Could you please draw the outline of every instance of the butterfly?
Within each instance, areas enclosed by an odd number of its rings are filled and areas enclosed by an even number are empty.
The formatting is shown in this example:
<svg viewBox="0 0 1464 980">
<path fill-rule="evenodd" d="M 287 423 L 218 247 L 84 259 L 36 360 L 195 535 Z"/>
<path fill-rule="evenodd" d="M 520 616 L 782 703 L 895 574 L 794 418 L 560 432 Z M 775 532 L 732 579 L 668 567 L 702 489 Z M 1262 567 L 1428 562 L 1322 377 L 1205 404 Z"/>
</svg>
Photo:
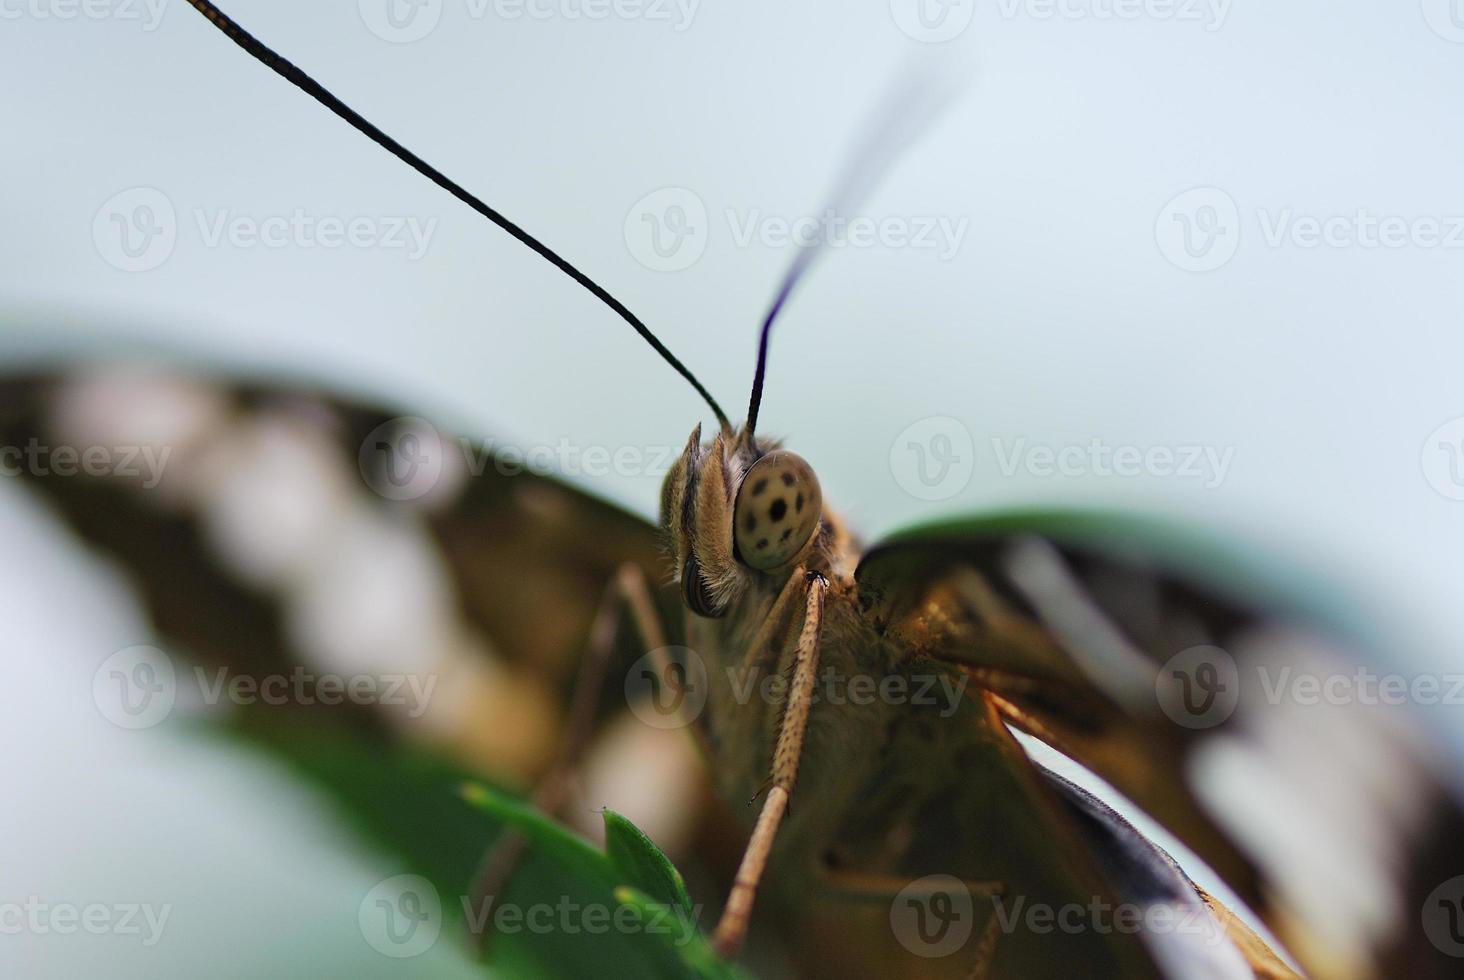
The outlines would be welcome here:
<svg viewBox="0 0 1464 980">
<path fill-rule="evenodd" d="M 205 0 L 189 1 L 241 48 L 559 268 L 612 309 L 706 400 L 717 431 L 694 429 L 667 477 L 654 525 L 555 480 L 494 465 L 417 480 L 452 455 L 436 427 L 389 409 L 268 383 L 222 382 L 192 368 L 69 367 L 4 383 L 0 431 L 5 446 L 50 443 L 171 446 L 178 457 L 155 487 L 119 471 L 98 480 L 29 474 L 81 534 L 134 569 L 158 632 L 202 663 L 273 677 L 305 664 L 352 662 L 372 672 L 415 650 L 457 701 L 448 715 L 294 705 L 295 721 L 253 712 L 240 721 L 250 734 L 340 794 L 410 784 L 426 769 L 534 773 L 542 807 L 559 810 L 593 724 L 624 699 L 604 678 L 646 676 L 656 707 L 692 732 L 721 796 L 750 806 L 713 942 L 728 960 L 760 929 L 779 929 L 801 969 L 939 976 L 1289 976 L 1292 967 L 1111 807 L 1035 760 L 1027 739 L 1044 743 L 1096 775 L 1180 840 L 1223 879 L 1309 976 L 1447 975 L 1464 946 L 1461 822 L 1448 759 L 1396 711 L 1266 696 L 1276 676 L 1340 677 L 1382 661 L 1365 628 L 1286 568 L 1192 529 L 1117 514 L 1053 509 L 966 517 L 911 530 L 866 547 L 826 503 L 811 463 L 757 431 L 773 324 L 815 255 L 800 250 L 763 321 L 747 420 L 738 428 L 696 377 L 616 298 L 531 235 L 396 142 Z M 394 822 L 378 790 L 378 832 L 445 879 L 495 893 L 510 886 L 514 862 L 420 851 L 421 816 Z M 343 771 L 304 757 L 299 740 L 373 747 Z M 565 701 L 563 739 L 526 737 Z M 587 944 L 566 970 L 589 973 L 600 954 Z M 373 564 L 414 573 L 374 576 Z"/>
</svg>

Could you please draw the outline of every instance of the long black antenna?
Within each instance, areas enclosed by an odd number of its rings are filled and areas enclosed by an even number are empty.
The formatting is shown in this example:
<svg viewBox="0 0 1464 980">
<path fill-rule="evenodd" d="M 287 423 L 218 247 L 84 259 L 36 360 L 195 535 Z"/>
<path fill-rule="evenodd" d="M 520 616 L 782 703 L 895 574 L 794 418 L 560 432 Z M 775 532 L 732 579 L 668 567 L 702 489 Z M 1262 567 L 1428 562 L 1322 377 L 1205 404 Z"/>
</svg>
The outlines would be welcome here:
<svg viewBox="0 0 1464 980">
<path fill-rule="evenodd" d="M 753 438 L 759 413 L 765 377 L 771 328 L 796 284 L 817 252 L 813 247 L 801 247 L 798 252 L 791 267 L 786 274 L 761 327 L 757 359 L 744 436 L 749 446 L 754 445 Z"/>
<path fill-rule="evenodd" d="M 357 130 L 508 233 L 558 268 L 618 314 L 678 373 L 705 399 L 723 429 L 730 430 L 730 423 L 717 402 L 693 374 L 670 352 L 638 317 L 605 290 L 551 249 L 406 148 L 348 106 L 302 70 L 251 35 L 208 0 L 187 0 L 190 4 L 246 52 L 313 98 Z"/>
<path fill-rule="evenodd" d="M 755 447 L 754 437 L 766 374 L 771 329 L 792 292 L 828 240 L 833 222 L 855 209 L 892 166 L 899 153 L 923 131 L 952 95 L 950 84 L 936 74 L 950 71 L 947 65 L 911 62 L 866 124 L 862 140 L 850 154 L 827 207 L 820 218 L 816 236 L 801 243 L 777 291 L 762 324 L 744 437 L 747 445 Z"/>
</svg>

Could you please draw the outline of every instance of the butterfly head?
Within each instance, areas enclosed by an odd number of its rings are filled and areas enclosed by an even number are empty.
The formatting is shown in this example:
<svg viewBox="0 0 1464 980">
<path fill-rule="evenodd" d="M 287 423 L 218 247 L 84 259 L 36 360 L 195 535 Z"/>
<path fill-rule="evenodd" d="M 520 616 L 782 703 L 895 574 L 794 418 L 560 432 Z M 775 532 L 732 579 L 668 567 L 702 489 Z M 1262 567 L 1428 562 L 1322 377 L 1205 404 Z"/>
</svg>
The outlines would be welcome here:
<svg viewBox="0 0 1464 980">
<path fill-rule="evenodd" d="M 809 558 L 818 541 L 823 519 L 822 494 L 816 474 L 803 458 L 785 449 L 760 447 L 754 440 L 724 431 L 705 444 L 698 425 L 666 479 L 662 491 L 661 525 L 669 540 L 684 601 L 692 612 L 711 619 L 724 614 L 733 599 L 762 576 L 774 576 Z"/>
</svg>

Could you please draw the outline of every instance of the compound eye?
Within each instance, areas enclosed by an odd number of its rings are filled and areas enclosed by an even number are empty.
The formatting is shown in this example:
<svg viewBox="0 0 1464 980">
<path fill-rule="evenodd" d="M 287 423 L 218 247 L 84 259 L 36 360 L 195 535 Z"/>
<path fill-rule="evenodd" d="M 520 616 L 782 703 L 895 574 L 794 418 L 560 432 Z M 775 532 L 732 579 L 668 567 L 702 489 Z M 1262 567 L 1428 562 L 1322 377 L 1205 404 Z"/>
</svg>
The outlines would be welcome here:
<svg viewBox="0 0 1464 980">
<path fill-rule="evenodd" d="M 762 571 L 771 570 L 787 563 L 797 555 L 818 528 L 821 514 L 821 489 L 811 466 L 796 454 L 783 450 L 776 450 L 763 456 L 747 472 L 738 491 L 735 507 L 735 540 L 738 558 L 743 564 Z"/>
</svg>

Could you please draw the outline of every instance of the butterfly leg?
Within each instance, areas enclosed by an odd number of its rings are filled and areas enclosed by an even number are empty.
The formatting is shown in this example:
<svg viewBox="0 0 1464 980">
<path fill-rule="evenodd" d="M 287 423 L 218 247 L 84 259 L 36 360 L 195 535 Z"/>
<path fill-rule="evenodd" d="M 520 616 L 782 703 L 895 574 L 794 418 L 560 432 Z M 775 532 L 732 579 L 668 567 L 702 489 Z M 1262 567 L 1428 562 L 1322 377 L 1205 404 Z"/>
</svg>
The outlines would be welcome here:
<svg viewBox="0 0 1464 980">
<path fill-rule="evenodd" d="M 950 887 L 945 879 L 930 882 L 922 891 L 923 878 L 913 881 L 897 875 L 859 873 L 828 869 L 824 873 L 824 884 L 832 896 L 847 901 L 892 903 L 903 900 L 913 903 L 925 903 L 924 911 L 933 911 L 936 896 L 949 893 Z M 972 966 L 967 975 L 968 980 L 986 980 L 990 975 L 996 947 L 1001 931 L 1000 917 L 993 912 L 983 929 L 975 949 Z M 998 900 L 1006 893 L 1006 886 L 1000 881 L 968 881 L 960 882 L 972 898 Z"/>
<path fill-rule="evenodd" d="M 535 807 L 556 817 L 567 802 L 583 752 L 593 731 L 595 716 L 624 611 L 628 609 L 640 641 L 660 659 L 666 659 L 666 635 L 641 567 L 629 563 L 620 566 L 602 595 L 590 627 L 587 646 L 574 687 L 568 725 L 556 759 L 547 774 L 540 779 L 531 797 Z M 509 883 L 523 855 L 527 840 L 520 834 L 509 829 L 490 846 L 480 865 L 473 890 L 474 907 L 502 891 Z M 477 930 L 472 938 L 480 950 L 486 947 L 487 932 Z M 665 663 L 657 663 L 657 676 L 668 679 L 674 676 Z M 705 738 L 705 732 L 691 725 L 698 737 Z"/>
<path fill-rule="evenodd" d="M 757 888 L 765 869 L 778 829 L 787 810 L 790 795 L 795 782 L 811 705 L 819 658 L 822 622 L 827 583 L 820 575 L 807 580 L 805 614 L 794 663 L 793 678 L 774 753 L 772 781 L 735 877 L 732 889 L 713 937 L 714 944 L 721 957 L 734 958 L 745 937 Z"/>
<path fill-rule="evenodd" d="M 773 666 L 779 654 L 785 649 L 785 635 L 793 626 L 796 601 L 800 594 L 806 592 L 808 579 L 805 567 L 799 564 L 794 570 L 780 591 L 767 615 L 749 644 L 742 663 L 743 672 L 761 671 Z"/>
</svg>

